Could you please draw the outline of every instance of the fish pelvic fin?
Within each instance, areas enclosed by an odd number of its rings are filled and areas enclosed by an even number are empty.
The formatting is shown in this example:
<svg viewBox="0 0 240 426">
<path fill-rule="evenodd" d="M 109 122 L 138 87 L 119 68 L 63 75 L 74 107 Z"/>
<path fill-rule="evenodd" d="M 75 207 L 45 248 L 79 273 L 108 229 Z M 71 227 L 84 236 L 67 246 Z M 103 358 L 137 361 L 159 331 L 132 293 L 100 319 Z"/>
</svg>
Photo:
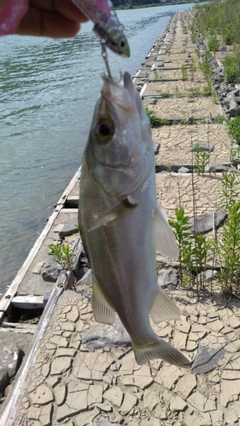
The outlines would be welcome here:
<svg viewBox="0 0 240 426">
<path fill-rule="evenodd" d="M 155 342 L 150 345 L 147 345 L 143 347 L 136 347 L 133 343 L 133 348 L 136 361 L 140 365 L 141 365 L 155 358 L 160 358 L 169 363 L 181 367 L 186 368 L 190 368 L 191 363 L 184 355 L 172 346 L 159 337 L 157 337 Z"/>
<path fill-rule="evenodd" d="M 98 322 L 111 325 L 114 323 L 115 319 L 115 311 L 105 297 L 94 275 L 93 276 L 93 295 L 92 300 L 93 312 L 95 320 Z"/>
<path fill-rule="evenodd" d="M 153 224 L 153 238 L 155 249 L 163 255 L 169 256 L 177 260 L 179 256 L 179 251 L 176 243 L 174 234 L 171 228 L 168 223 L 168 219 L 166 214 L 160 205 L 157 203 L 154 213 Z"/>
<path fill-rule="evenodd" d="M 151 316 L 154 322 L 154 323 L 158 324 L 162 321 L 173 319 L 180 319 L 180 313 L 181 313 L 178 307 L 164 292 L 160 287 L 156 295 L 153 305 L 151 309 Z"/>
</svg>

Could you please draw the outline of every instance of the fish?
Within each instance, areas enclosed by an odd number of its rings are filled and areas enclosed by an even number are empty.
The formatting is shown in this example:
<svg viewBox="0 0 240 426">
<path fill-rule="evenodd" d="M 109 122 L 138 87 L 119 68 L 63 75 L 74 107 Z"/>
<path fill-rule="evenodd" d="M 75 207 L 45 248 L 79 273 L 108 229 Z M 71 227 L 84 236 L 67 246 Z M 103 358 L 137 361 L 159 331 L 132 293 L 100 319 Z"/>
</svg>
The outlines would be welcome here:
<svg viewBox="0 0 240 426">
<path fill-rule="evenodd" d="M 106 0 L 71 0 L 84 14 L 87 17 L 95 24 L 93 30 L 98 37 L 105 42 L 107 47 L 111 49 L 114 53 L 118 54 L 124 57 L 130 57 L 130 49 L 126 35 L 124 33 L 122 24 L 119 21 L 115 12 L 112 8 L 110 1 Z"/>
<path fill-rule="evenodd" d="M 96 104 L 88 139 L 82 160 L 80 184 L 79 215 L 79 227 L 82 241 L 92 269 L 92 304 L 95 321 L 113 325 L 117 313 L 130 337 L 136 361 L 140 365 L 154 358 L 160 358 L 172 364 L 188 368 L 191 364 L 184 355 L 157 335 L 151 327 L 150 318 L 157 324 L 164 320 L 180 318 L 180 311 L 176 304 L 158 287 L 156 265 L 156 251 L 175 258 L 179 255 L 174 234 L 168 223 L 166 214 L 156 199 L 155 163 L 150 123 L 137 90 L 129 73 L 125 72 L 120 80 L 105 76 L 100 97 Z"/>
</svg>

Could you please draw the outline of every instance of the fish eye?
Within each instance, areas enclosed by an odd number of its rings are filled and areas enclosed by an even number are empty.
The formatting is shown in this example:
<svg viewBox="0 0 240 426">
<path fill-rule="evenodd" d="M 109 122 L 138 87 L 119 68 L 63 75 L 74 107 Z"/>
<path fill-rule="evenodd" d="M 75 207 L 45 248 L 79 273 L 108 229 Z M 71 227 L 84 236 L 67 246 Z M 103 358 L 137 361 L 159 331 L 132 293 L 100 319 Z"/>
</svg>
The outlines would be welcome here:
<svg viewBox="0 0 240 426">
<path fill-rule="evenodd" d="M 109 142 L 112 138 L 114 134 L 114 125 L 112 121 L 108 119 L 104 118 L 100 118 L 96 124 L 95 129 L 95 133 L 99 141 L 104 144 Z"/>
<path fill-rule="evenodd" d="M 119 41 L 118 45 L 121 50 L 124 50 L 125 48 L 125 41 L 124 37 L 121 37 Z"/>
</svg>

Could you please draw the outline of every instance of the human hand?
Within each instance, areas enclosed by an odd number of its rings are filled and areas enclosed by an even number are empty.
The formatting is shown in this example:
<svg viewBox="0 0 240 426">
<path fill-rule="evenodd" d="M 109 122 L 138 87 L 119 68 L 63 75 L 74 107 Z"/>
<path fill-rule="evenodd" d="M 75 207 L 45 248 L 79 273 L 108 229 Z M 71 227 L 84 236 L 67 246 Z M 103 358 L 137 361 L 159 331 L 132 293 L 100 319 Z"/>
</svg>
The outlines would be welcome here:
<svg viewBox="0 0 240 426">
<path fill-rule="evenodd" d="M 71 37 L 76 35 L 80 28 L 80 24 L 88 20 L 70 0 L 23 0 L 20 2 L 17 0 L 4 1 L 0 0 L 0 5 L 12 5 L 18 7 L 19 3 L 25 3 L 26 12 L 22 17 L 19 23 L 16 23 L 14 34 L 26 35 L 41 36 L 56 38 Z M 8 13 L 12 13 L 12 10 Z"/>
</svg>

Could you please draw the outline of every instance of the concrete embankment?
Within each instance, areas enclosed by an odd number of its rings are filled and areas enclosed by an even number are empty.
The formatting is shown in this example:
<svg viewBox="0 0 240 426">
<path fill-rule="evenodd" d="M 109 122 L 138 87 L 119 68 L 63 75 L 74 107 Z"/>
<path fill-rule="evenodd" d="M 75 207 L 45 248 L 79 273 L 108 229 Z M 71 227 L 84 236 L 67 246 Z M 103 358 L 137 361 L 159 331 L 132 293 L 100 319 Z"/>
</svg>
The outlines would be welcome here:
<svg viewBox="0 0 240 426">
<path fill-rule="evenodd" d="M 239 397 L 240 393 L 240 360 L 239 353 L 240 301 L 236 297 L 226 307 L 216 285 L 212 294 L 207 289 L 198 297 L 193 293 L 190 298 L 187 292 L 165 282 L 168 292 L 182 310 L 181 320 L 164 322 L 154 328 L 157 334 L 171 343 L 191 360 L 196 359 L 193 372 L 167 364 L 158 359 L 141 366 L 136 364 L 128 337 L 118 322 L 115 327 L 96 324 L 91 307 L 91 288 L 86 280 L 77 287 L 77 291 L 65 290 L 56 300 L 56 305 L 49 314 L 49 323 L 42 327 L 41 340 L 37 329 L 34 336 L 35 353 L 26 358 L 27 368 L 21 370 L 3 407 L 0 423 L 6 425 L 28 425 L 41 426 L 56 425 L 79 426 L 90 425 L 167 426 L 240 425 Z M 232 143 L 223 123 L 216 122 L 223 113 L 221 105 L 211 96 L 205 96 L 203 92 L 207 82 L 198 67 L 192 69 L 198 60 L 188 27 L 192 12 L 182 12 L 173 16 L 149 53 L 134 81 L 140 92 L 145 106 L 159 117 L 166 120 L 165 125 L 153 128 L 153 141 L 157 144 L 156 169 L 157 197 L 169 216 L 173 216 L 176 207 L 183 206 L 187 214 L 193 215 L 193 189 L 197 214 L 216 211 L 222 175 L 215 167 L 227 167 Z M 215 165 L 214 173 L 192 174 L 193 154 L 189 150 L 195 143 L 209 148 L 210 162 Z M 48 244 L 41 248 L 42 256 L 47 256 L 47 246 L 63 223 L 60 215 L 49 235 Z M 26 275 L 25 285 L 35 286 L 34 278 L 40 281 L 33 263 Z M 70 201 L 78 199 L 78 181 L 67 194 Z M 76 210 L 60 214 L 76 215 Z M 166 262 L 158 257 L 159 261 Z"/>
</svg>

